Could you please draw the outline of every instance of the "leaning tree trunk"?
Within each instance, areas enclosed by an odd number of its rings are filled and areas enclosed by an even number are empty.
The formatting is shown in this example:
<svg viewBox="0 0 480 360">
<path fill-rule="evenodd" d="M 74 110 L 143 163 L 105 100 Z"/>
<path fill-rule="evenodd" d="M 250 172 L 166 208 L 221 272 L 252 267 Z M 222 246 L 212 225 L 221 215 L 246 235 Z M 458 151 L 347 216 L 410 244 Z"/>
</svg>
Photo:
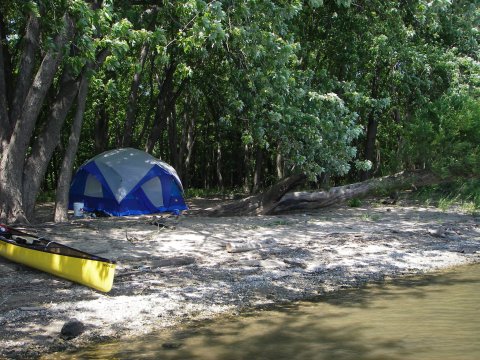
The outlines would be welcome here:
<svg viewBox="0 0 480 360">
<path fill-rule="evenodd" d="M 331 188 L 330 190 L 315 192 L 294 192 L 286 194 L 272 209 L 270 213 L 278 213 L 296 210 L 305 210 L 322 208 L 337 204 L 353 198 L 360 198 L 382 191 L 386 191 L 390 192 L 395 190 L 413 188 L 449 181 L 449 179 L 442 178 L 428 171 L 414 171 L 410 172 L 404 171 L 397 174 L 374 179 L 367 180 L 359 183 Z"/>
<path fill-rule="evenodd" d="M 61 132 L 64 122 L 78 92 L 80 79 L 74 79 L 67 70 L 62 77 L 57 95 L 52 105 L 45 125 L 33 144 L 31 153 L 25 163 L 23 179 L 23 205 L 25 209 L 25 214 L 28 219 L 32 217 L 36 199 L 49 164 L 55 149 L 59 142 L 61 136 Z"/>
<path fill-rule="evenodd" d="M 269 188 L 266 192 L 237 201 L 227 204 L 218 206 L 210 210 L 207 210 L 207 215 L 214 216 L 229 216 L 252 215 L 268 214 L 275 208 L 282 197 L 296 186 L 304 182 L 306 177 L 303 173 L 286 178 Z"/>
<path fill-rule="evenodd" d="M 69 188 L 72 176 L 74 159 L 77 152 L 86 104 L 89 84 L 89 73 L 98 69 L 104 62 L 110 53 L 110 49 L 103 49 L 97 56 L 95 63 L 90 63 L 86 65 L 84 70 L 81 75 L 77 97 L 77 105 L 66 151 L 63 159 L 56 191 L 56 199 L 54 221 L 59 222 L 67 220 Z"/>
<path fill-rule="evenodd" d="M 64 157 L 61 169 L 56 192 L 56 199 L 54 219 L 55 222 L 59 222 L 66 221 L 67 219 L 69 188 L 72 176 L 73 164 L 78 147 L 85 108 L 89 81 L 87 72 L 85 72 L 82 77 L 77 98 L 77 107 L 72 126 L 68 144 Z"/>
<path fill-rule="evenodd" d="M 210 209 L 205 210 L 206 215 L 215 216 L 256 215 L 262 214 L 266 215 L 298 210 L 307 210 L 327 207 L 354 198 L 359 198 L 382 191 L 391 191 L 402 189 L 408 189 L 451 181 L 451 178 L 442 178 L 428 171 L 405 171 L 396 174 L 349 185 L 335 187 L 327 191 L 313 192 L 298 192 L 286 193 L 295 186 L 302 183 L 307 178 L 303 175 L 298 175 L 287 178 L 276 184 L 264 193 Z"/>
<path fill-rule="evenodd" d="M 0 218 L 10 222 L 21 221 L 28 221 L 24 213 L 22 194 L 22 183 L 23 171 L 25 159 L 38 116 L 41 110 L 47 92 L 53 81 L 63 54 L 63 48 L 73 35 L 74 23 L 68 15 L 64 15 L 64 28 L 56 38 L 51 50 L 45 56 L 42 61 L 27 95 L 23 105 L 21 114 L 16 123 L 8 144 L 3 151 L 0 166 Z"/>
<path fill-rule="evenodd" d="M 31 83 L 35 65 L 35 56 L 40 40 L 40 20 L 36 15 L 31 13 L 26 28 L 26 32 L 22 46 L 23 46 L 21 59 L 18 74 L 15 80 L 15 87 L 10 112 L 10 120 L 13 127 L 20 116 L 23 104 L 28 93 L 29 87 Z"/>
<path fill-rule="evenodd" d="M 56 97 L 51 107 L 51 110 L 46 124 L 36 139 L 32 147 L 31 153 L 25 164 L 23 180 L 23 204 L 27 218 L 32 217 L 37 196 L 40 190 L 41 185 L 55 149 L 59 143 L 61 136 L 61 132 L 66 118 L 77 96 L 82 80 L 87 73 L 98 68 L 105 60 L 110 53 L 109 49 L 103 49 L 96 58 L 95 64 L 87 63 L 78 78 L 73 78 L 67 69 L 61 78 L 59 89 Z"/>
</svg>

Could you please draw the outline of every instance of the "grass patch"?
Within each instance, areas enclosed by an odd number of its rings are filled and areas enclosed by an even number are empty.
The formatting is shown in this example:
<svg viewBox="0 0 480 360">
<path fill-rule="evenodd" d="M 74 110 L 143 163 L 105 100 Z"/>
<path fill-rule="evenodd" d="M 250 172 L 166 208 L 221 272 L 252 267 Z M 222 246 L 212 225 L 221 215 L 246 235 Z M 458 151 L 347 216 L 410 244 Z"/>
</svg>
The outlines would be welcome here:
<svg viewBox="0 0 480 360">
<path fill-rule="evenodd" d="M 264 225 L 267 227 L 271 227 L 282 226 L 289 225 L 292 223 L 286 220 L 277 220 L 275 221 L 270 222 Z"/>
<path fill-rule="evenodd" d="M 478 204 L 472 201 L 469 201 L 462 203 L 461 206 L 462 211 L 473 216 L 479 216 L 480 214 L 480 210 Z"/>
<path fill-rule="evenodd" d="M 446 211 L 450 208 L 455 206 L 459 207 L 462 211 L 476 216 L 480 211 L 480 180 L 466 180 L 453 182 L 448 184 L 431 186 L 427 186 L 420 189 L 414 194 L 414 198 L 421 203 L 427 206 L 434 206 L 443 211 Z"/>
<path fill-rule="evenodd" d="M 360 199 L 356 198 L 353 198 L 348 201 L 348 206 L 351 207 L 355 207 L 353 208 L 359 207 L 363 204 L 362 203 Z"/>
<path fill-rule="evenodd" d="M 364 221 L 371 221 L 375 222 L 381 219 L 381 216 L 379 214 L 375 214 L 366 213 L 362 214 L 361 219 Z"/>
</svg>

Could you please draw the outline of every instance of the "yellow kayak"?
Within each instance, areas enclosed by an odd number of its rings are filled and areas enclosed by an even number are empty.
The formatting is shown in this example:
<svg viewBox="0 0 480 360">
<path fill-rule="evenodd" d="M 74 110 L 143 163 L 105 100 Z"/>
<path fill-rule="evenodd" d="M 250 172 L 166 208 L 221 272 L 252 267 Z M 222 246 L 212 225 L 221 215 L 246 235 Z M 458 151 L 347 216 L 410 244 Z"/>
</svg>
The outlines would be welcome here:
<svg viewBox="0 0 480 360">
<path fill-rule="evenodd" d="M 103 258 L 42 238 L 37 237 L 9 227 L 5 225 L 0 224 L 0 256 L 4 257 L 10 260 L 87 286 L 103 292 L 107 292 L 111 290 L 113 283 L 115 269 L 116 265 L 114 261 Z"/>
</svg>

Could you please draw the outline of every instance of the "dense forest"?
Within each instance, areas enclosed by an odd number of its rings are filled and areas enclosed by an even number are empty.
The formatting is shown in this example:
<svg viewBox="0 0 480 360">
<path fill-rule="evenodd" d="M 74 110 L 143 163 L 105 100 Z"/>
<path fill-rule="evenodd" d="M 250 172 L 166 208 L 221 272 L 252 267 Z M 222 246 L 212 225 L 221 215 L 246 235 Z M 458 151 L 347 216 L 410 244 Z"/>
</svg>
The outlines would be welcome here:
<svg viewBox="0 0 480 360">
<path fill-rule="evenodd" d="M 120 147 L 133 147 L 147 151 L 175 167 L 186 188 L 242 189 L 244 193 L 256 193 L 289 176 L 304 173 L 313 184 L 339 185 L 391 174 L 402 170 L 425 169 L 443 176 L 473 177 L 480 174 L 480 65 L 479 61 L 480 11 L 476 0 L 407 0 L 403 1 L 319 0 L 180 0 L 176 1 L 130 0 L 0 0 L 0 220 L 25 222 L 31 217 L 39 194 L 48 190 L 57 193 L 57 221 L 65 218 L 69 184 L 74 170 L 86 160 L 103 151 Z"/>
</svg>

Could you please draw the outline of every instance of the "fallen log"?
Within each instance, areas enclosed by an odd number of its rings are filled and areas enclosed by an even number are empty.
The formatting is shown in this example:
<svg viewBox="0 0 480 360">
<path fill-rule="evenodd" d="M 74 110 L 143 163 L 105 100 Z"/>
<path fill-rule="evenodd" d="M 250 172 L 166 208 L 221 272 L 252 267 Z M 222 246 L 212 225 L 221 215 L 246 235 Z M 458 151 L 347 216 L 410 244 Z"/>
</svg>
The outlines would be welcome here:
<svg viewBox="0 0 480 360">
<path fill-rule="evenodd" d="M 270 187 L 266 192 L 229 203 L 221 205 L 205 210 L 207 216 L 241 216 L 266 214 L 270 212 L 278 203 L 285 194 L 296 186 L 304 182 L 307 177 L 303 174 L 297 174 L 284 179 Z"/>
<path fill-rule="evenodd" d="M 289 211 L 315 209 L 327 207 L 336 204 L 355 198 L 360 198 L 377 193 L 391 192 L 397 190 L 415 189 L 419 187 L 451 181 L 451 179 L 442 178 L 429 171 L 404 171 L 399 173 L 379 178 L 370 179 L 362 182 L 332 188 L 328 190 L 316 192 L 292 192 L 284 195 L 280 200 L 274 208 L 273 206 L 269 214 L 276 214 Z"/>
<path fill-rule="evenodd" d="M 302 174 L 289 177 L 274 185 L 264 193 L 260 194 L 205 210 L 206 215 L 215 216 L 237 216 L 277 214 L 297 210 L 305 210 L 323 208 L 355 198 L 360 198 L 377 193 L 391 192 L 398 190 L 415 189 L 422 186 L 449 182 L 452 178 L 443 178 L 429 171 L 420 170 L 418 171 L 405 171 L 392 175 L 371 179 L 361 182 L 332 188 L 328 190 L 315 192 L 287 192 L 305 181 L 306 176 Z"/>
</svg>

